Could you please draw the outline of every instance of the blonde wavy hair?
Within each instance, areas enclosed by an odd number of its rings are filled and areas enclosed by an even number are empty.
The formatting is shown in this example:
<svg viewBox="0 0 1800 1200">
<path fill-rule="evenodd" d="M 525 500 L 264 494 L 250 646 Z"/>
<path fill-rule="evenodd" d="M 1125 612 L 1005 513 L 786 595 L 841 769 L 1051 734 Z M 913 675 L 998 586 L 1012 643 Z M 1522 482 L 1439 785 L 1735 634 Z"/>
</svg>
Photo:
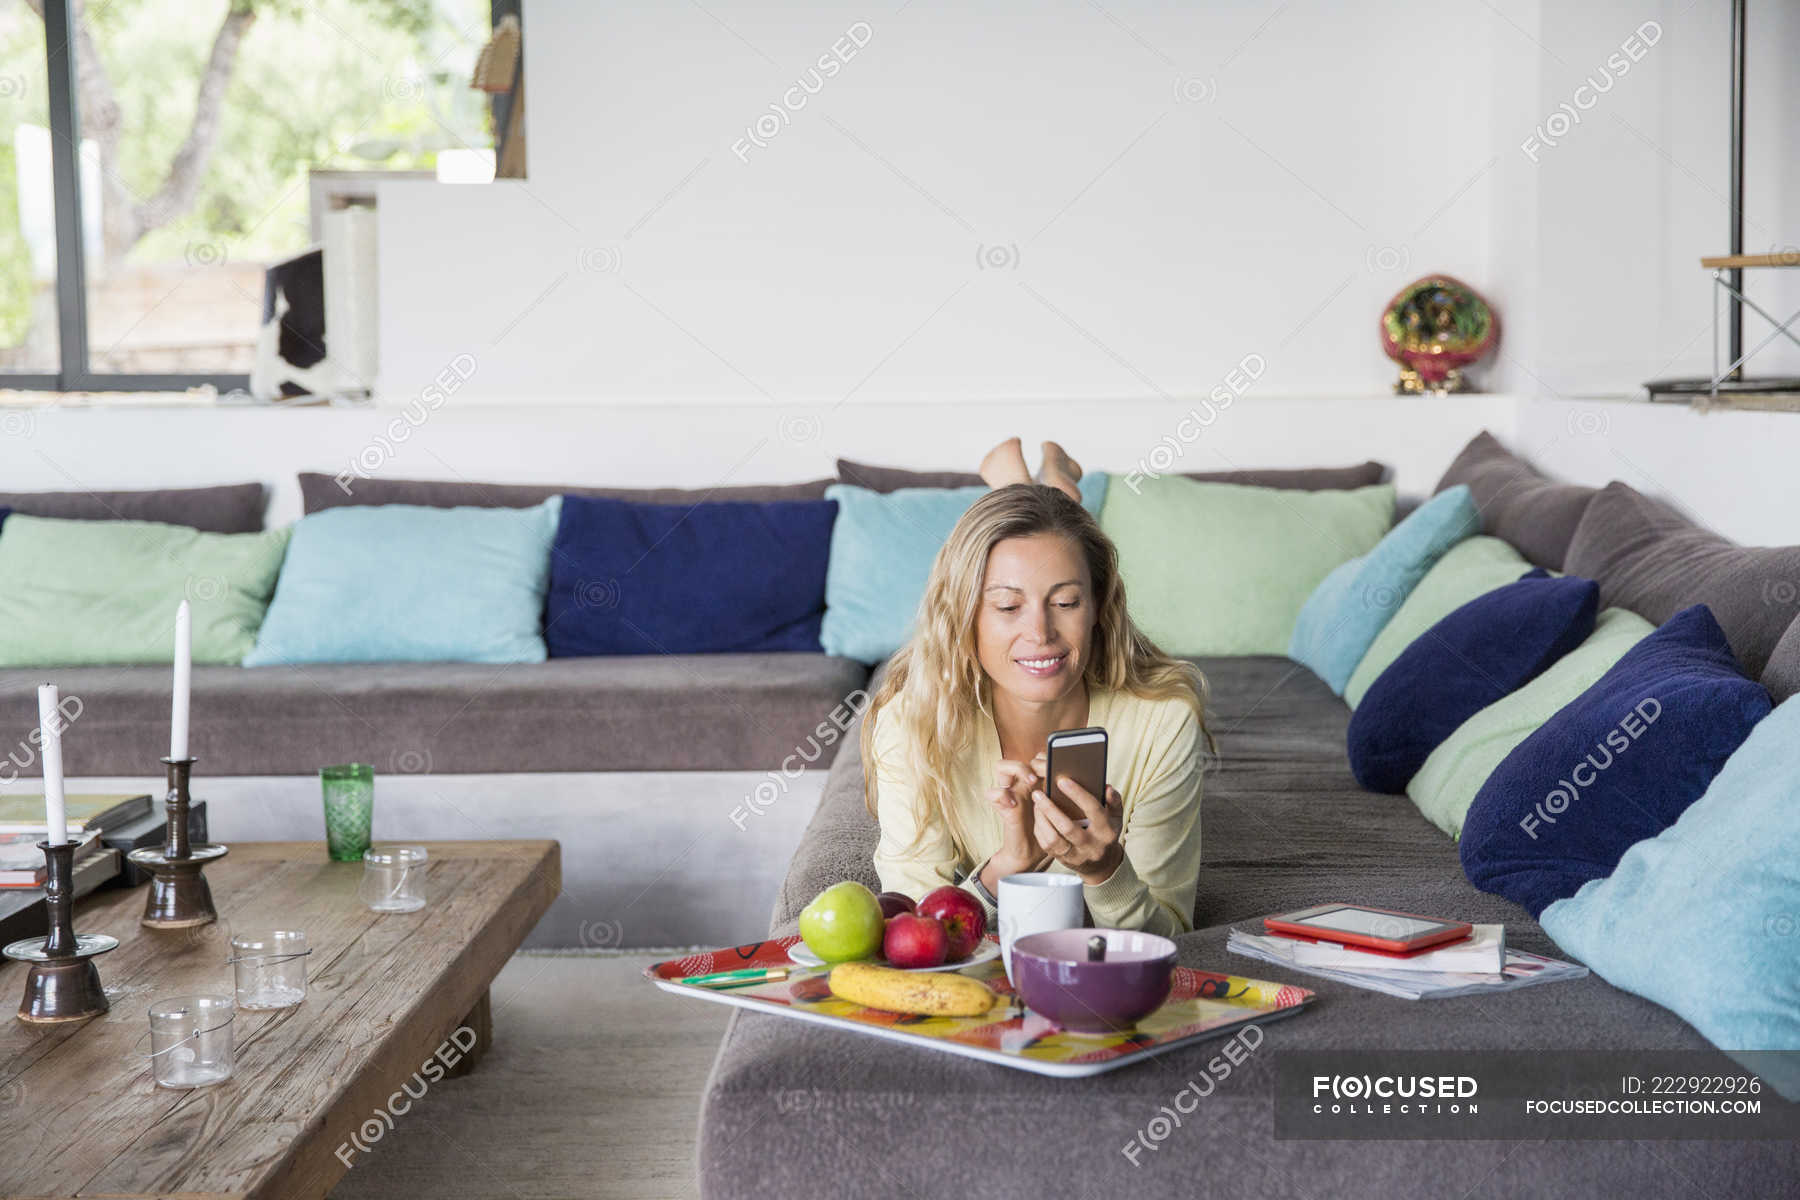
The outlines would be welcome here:
<svg viewBox="0 0 1800 1200">
<path fill-rule="evenodd" d="M 1116 547 L 1085 508 L 1055 487 L 1017 483 L 990 492 L 966 511 L 937 555 L 918 612 L 913 639 L 893 656 L 864 720 L 861 737 L 865 774 L 865 802 L 872 817 L 878 815 L 873 743 L 876 719 L 896 698 L 905 700 L 891 715 L 899 720 L 903 744 L 908 748 L 905 767 L 917 773 L 921 835 L 936 822 L 948 830 L 959 854 L 968 854 L 969 841 L 951 802 L 952 765 L 974 740 L 979 716 L 992 717 L 992 684 L 977 658 L 977 624 L 989 554 L 1004 539 L 1052 533 L 1073 540 L 1088 566 L 1097 613 L 1083 679 L 1089 689 L 1122 691 L 1147 699 L 1181 699 L 1192 707 L 1209 751 L 1214 744 L 1206 725 L 1206 682 L 1196 666 L 1165 654 L 1135 626 L 1128 614 Z"/>
</svg>

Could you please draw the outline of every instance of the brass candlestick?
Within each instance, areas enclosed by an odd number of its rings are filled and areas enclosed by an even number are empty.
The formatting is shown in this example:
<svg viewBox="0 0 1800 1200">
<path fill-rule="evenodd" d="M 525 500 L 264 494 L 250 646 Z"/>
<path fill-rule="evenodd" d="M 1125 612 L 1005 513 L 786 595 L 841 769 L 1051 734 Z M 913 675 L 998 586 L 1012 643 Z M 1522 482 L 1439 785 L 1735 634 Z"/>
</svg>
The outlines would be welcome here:
<svg viewBox="0 0 1800 1200">
<path fill-rule="evenodd" d="M 228 847 L 214 843 L 190 845 L 188 821 L 190 802 L 189 784 L 194 758 L 161 758 L 167 768 L 168 789 L 165 799 L 168 823 L 162 848 L 146 847 L 129 852 L 129 860 L 151 871 L 153 877 L 141 923 L 149 928 L 182 929 L 214 922 L 218 916 L 203 870 L 205 865 L 227 855 Z"/>
<path fill-rule="evenodd" d="M 73 843 L 38 843 L 46 858 L 45 902 L 48 920 L 47 937 L 26 939 L 9 944 L 1 951 L 6 957 L 31 963 L 17 1017 L 30 1024 L 55 1024 L 85 1020 L 106 1012 L 109 1006 L 93 958 L 117 948 L 118 939 L 102 934 L 76 935 L 73 928 Z"/>
</svg>

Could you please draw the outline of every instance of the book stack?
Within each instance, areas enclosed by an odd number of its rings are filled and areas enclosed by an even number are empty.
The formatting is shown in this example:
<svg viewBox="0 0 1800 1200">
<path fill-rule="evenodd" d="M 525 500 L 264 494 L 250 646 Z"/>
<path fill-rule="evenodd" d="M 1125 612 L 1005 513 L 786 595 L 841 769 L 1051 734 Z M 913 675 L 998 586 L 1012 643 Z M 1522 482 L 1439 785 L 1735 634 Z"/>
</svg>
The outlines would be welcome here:
<svg viewBox="0 0 1800 1200">
<path fill-rule="evenodd" d="M 77 845 L 73 883 L 75 897 L 82 897 L 120 877 L 124 862 L 120 846 L 160 843 L 164 825 L 148 794 L 117 793 L 113 794 L 71 794 L 66 797 L 66 836 Z M 37 844 L 48 839 L 43 795 L 16 794 L 0 797 L 0 917 L 0 943 L 41 935 L 47 930 L 42 886 L 45 857 Z M 143 839 L 121 843 L 120 838 Z"/>
<path fill-rule="evenodd" d="M 48 839 L 48 829 L 44 822 L 45 805 L 43 796 L 26 794 L 0 797 L 0 888 L 38 888 L 44 884 L 45 858 L 37 844 Z M 66 839 L 76 844 L 75 859 L 77 865 L 103 848 L 103 833 L 149 816 L 152 802 L 148 794 L 74 794 L 66 797 Z"/>
<path fill-rule="evenodd" d="M 45 882 L 47 869 L 45 854 L 39 847 L 46 837 L 44 830 L 0 834 L 0 888 L 41 888 Z M 84 834 L 70 833 L 69 840 L 75 843 L 74 862 L 79 864 L 101 849 L 100 830 L 96 828 Z"/>
<path fill-rule="evenodd" d="M 1586 967 L 1506 947 L 1502 924 L 1474 925 L 1469 938 L 1408 957 L 1390 956 L 1335 943 L 1307 941 L 1271 933 L 1251 933 L 1232 928 L 1228 937 L 1228 951 L 1312 975 L 1408 999 L 1439 998 L 1510 990 L 1590 974 Z"/>
</svg>

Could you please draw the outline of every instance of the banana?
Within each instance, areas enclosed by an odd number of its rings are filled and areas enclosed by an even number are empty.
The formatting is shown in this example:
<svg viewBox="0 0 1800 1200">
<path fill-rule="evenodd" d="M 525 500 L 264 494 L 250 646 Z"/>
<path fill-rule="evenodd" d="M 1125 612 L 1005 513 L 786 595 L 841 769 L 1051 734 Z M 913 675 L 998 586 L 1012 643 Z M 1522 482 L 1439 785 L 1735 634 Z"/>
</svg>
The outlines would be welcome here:
<svg viewBox="0 0 1800 1200">
<path fill-rule="evenodd" d="M 926 973 L 910 972 L 859 962 L 838 964 L 830 973 L 829 986 L 833 995 L 850 1002 L 888 1011 L 933 1016 L 976 1016 L 987 1012 L 995 1004 L 995 994 L 979 981 L 959 974 L 935 972 Z"/>
</svg>

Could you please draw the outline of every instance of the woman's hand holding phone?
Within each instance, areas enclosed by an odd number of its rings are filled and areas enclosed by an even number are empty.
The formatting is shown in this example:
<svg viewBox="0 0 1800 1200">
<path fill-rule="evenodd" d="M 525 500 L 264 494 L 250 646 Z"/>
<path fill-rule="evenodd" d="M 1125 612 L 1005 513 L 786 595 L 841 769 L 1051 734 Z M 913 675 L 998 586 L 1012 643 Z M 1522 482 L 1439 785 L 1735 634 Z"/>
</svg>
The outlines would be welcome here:
<svg viewBox="0 0 1800 1200">
<path fill-rule="evenodd" d="M 1042 778 L 1032 764 L 1003 759 L 996 767 L 996 786 L 988 790 L 987 797 L 1001 817 L 1003 829 L 1002 846 L 981 870 L 982 883 L 991 891 L 997 888 L 998 881 L 1008 875 L 1039 870 L 1050 861 L 1033 834 L 1033 792 L 1042 787 Z"/>
<path fill-rule="evenodd" d="M 1051 803 L 1039 784 L 1032 794 L 1034 843 L 1081 878 L 1086 885 L 1097 886 L 1111 878 L 1124 856 L 1120 835 L 1123 799 L 1114 787 L 1106 786 L 1104 800 L 1098 799 L 1065 774 L 1057 781 L 1062 794 L 1073 799 L 1086 817 L 1085 825 L 1065 815 Z"/>
</svg>

